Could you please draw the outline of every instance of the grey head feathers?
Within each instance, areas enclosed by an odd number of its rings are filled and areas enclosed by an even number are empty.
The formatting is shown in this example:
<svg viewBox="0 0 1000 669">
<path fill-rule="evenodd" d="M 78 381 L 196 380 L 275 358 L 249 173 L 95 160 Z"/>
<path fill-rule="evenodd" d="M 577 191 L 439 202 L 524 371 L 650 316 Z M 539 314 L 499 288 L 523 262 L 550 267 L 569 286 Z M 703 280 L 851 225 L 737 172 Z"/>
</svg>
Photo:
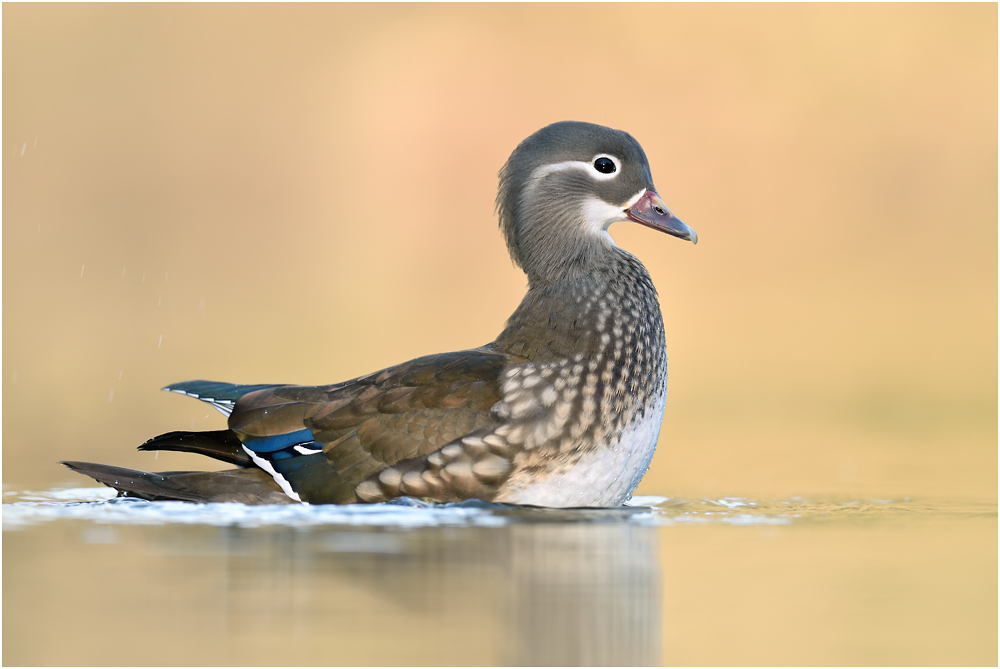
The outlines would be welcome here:
<svg viewBox="0 0 1000 669">
<path fill-rule="evenodd" d="M 612 222 L 626 219 L 626 209 L 648 190 L 655 191 L 647 159 L 639 143 L 626 132 L 585 122 L 563 121 L 544 127 L 521 142 L 500 171 L 497 204 L 500 225 L 513 261 L 525 271 L 532 285 L 558 280 L 592 269 L 615 247 L 606 230 Z"/>
</svg>

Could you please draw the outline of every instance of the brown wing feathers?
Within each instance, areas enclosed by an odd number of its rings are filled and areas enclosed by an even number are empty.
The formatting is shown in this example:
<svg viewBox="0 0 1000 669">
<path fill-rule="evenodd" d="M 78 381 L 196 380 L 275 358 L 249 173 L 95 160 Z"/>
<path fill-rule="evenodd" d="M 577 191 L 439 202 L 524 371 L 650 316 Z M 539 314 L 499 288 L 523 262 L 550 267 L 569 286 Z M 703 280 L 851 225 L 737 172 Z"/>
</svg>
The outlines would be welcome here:
<svg viewBox="0 0 1000 669">
<path fill-rule="evenodd" d="M 247 503 L 274 503 L 278 499 L 290 501 L 267 472 L 257 468 L 243 447 L 253 448 L 253 440 L 300 432 L 314 436 L 307 448 L 323 448 L 320 453 L 288 452 L 280 459 L 261 453 L 305 501 L 316 503 L 340 503 L 358 501 L 356 487 L 392 466 L 425 469 L 424 458 L 464 436 L 489 427 L 498 422 L 491 409 L 500 399 L 498 379 L 512 358 L 488 348 L 423 357 L 349 382 L 327 386 L 262 386 L 237 398 L 229 419 L 229 430 L 197 433 L 175 432 L 161 435 L 140 446 L 140 450 L 169 450 L 199 453 L 246 469 L 223 472 L 167 472 L 156 474 L 102 465 L 74 462 L 65 464 L 110 486 L 149 499 L 176 499 L 190 501 L 235 501 Z M 208 382 L 193 382 L 189 385 L 209 386 Z"/>
<path fill-rule="evenodd" d="M 323 446 L 325 460 L 298 458 L 303 466 L 291 470 L 284 462 L 279 463 L 283 473 L 306 501 L 354 502 L 357 485 L 395 463 L 432 453 L 463 435 L 497 422 L 490 410 L 499 399 L 499 377 L 509 358 L 493 351 L 475 350 L 424 357 L 347 383 L 329 387 L 281 387 L 258 391 L 240 399 L 230 419 L 230 427 L 239 434 L 264 436 L 309 428 L 315 441 Z"/>
</svg>

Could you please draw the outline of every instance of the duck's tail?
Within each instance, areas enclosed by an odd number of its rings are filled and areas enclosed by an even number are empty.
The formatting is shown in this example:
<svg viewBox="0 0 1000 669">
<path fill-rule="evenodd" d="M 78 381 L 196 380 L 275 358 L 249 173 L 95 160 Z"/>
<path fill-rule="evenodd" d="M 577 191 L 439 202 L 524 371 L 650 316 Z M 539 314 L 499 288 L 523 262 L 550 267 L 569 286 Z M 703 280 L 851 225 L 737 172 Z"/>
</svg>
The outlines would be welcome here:
<svg viewBox="0 0 1000 669">
<path fill-rule="evenodd" d="M 177 431 L 164 434 L 151 439 L 138 447 L 139 451 L 173 451 L 194 453 L 206 456 L 241 467 L 254 467 L 252 460 L 243 448 L 242 444 L 234 432 L 227 430 L 196 432 Z"/>
<path fill-rule="evenodd" d="M 135 497 L 153 501 L 183 501 L 203 503 L 220 502 L 234 502 L 246 504 L 284 504 L 295 503 L 281 489 L 271 476 L 262 470 L 254 468 L 244 468 L 214 472 L 182 471 L 153 473 L 107 465 L 74 461 L 63 461 L 64 465 L 119 491 L 120 496 Z"/>
</svg>

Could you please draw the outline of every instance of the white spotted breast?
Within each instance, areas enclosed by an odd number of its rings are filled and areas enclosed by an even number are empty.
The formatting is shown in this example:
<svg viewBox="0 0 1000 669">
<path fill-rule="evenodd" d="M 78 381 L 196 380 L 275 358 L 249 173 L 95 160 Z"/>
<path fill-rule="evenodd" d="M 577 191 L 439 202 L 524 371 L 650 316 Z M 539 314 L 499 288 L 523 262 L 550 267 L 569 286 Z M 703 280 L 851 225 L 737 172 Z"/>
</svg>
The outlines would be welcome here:
<svg viewBox="0 0 1000 669">
<path fill-rule="evenodd" d="M 658 400 L 640 417 L 601 447 L 584 453 L 571 465 L 539 476 L 534 482 L 525 484 L 518 476 L 512 476 L 498 492 L 495 501 L 503 503 L 524 504 L 549 507 L 616 506 L 626 503 L 648 468 L 659 437 L 666 397 L 665 385 Z"/>
</svg>

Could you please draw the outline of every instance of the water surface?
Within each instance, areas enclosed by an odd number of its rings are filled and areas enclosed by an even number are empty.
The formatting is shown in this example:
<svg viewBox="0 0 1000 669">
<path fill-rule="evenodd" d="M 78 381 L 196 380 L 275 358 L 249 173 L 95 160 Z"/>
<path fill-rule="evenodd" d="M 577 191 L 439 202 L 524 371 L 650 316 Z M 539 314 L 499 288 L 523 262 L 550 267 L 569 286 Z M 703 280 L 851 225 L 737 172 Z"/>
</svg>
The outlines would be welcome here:
<svg viewBox="0 0 1000 669">
<path fill-rule="evenodd" d="M 83 488 L 39 492 L 7 491 L 4 496 L 4 664 L 397 664 L 648 665 L 671 664 L 996 664 L 997 529 L 995 504 L 932 500 L 784 500 L 636 498 L 628 509 L 549 510 L 482 504 L 431 506 L 416 502 L 378 505 L 249 507 L 231 504 L 201 505 L 113 499 L 111 489 Z"/>
</svg>

